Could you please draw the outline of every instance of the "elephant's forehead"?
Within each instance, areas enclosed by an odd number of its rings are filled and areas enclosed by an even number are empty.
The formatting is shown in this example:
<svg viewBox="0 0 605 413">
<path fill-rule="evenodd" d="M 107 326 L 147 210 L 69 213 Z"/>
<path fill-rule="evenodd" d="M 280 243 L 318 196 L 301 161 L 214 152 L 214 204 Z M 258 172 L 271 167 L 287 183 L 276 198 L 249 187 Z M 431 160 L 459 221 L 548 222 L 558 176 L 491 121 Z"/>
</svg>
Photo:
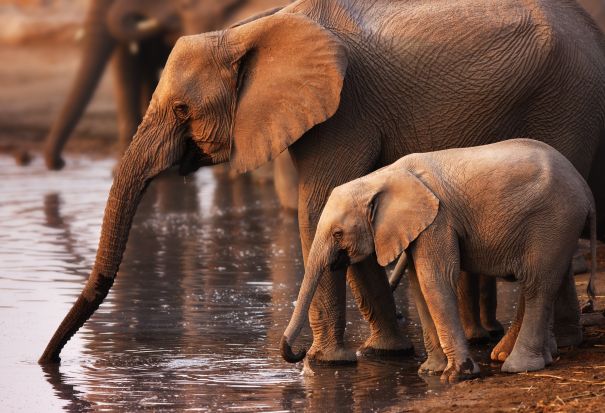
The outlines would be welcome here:
<svg viewBox="0 0 605 413">
<path fill-rule="evenodd" d="M 349 194 L 342 192 L 338 192 L 332 194 L 325 206 L 322 216 L 326 222 L 330 222 L 334 224 L 339 223 L 343 223 L 354 211 L 354 204 L 352 198 Z"/>
</svg>

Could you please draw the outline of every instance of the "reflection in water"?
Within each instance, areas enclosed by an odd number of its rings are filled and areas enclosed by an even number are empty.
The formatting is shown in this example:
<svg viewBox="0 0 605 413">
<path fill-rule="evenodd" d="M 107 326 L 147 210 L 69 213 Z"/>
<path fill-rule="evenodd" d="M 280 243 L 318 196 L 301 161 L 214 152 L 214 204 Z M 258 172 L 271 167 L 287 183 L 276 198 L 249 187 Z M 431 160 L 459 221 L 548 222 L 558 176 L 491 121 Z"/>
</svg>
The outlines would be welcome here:
<svg viewBox="0 0 605 413">
<path fill-rule="evenodd" d="M 35 362 L 52 332 L 80 291 L 94 259 L 105 200 L 111 181 L 111 161 L 68 161 L 69 169 L 59 174 L 48 174 L 38 162 L 28 170 L 15 168 L 9 158 L 0 158 L 0 172 L 7 184 L 0 188 L 0 303 L 1 349 L 0 402 L 6 410 L 35 410 L 44 405 L 46 410 L 84 411 L 88 410 L 183 409 L 250 411 L 316 410 L 396 410 L 410 399 L 440 388 L 437 380 L 428 384 L 415 374 L 421 357 L 403 360 L 365 360 L 353 366 L 313 366 L 314 375 L 301 376 L 300 367 L 287 364 L 279 357 L 278 344 L 293 307 L 303 271 L 296 217 L 280 210 L 271 185 L 253 185 L 248 177 L 233 180 L 216 177 L 207 169 L 185 180 L 169 172 L 152 183 L 139 208 L 115 286 L 99 310 L 63 350 L 61 367 L 41 369 Z M 397 303 L 419 352 L 422 348 L 415 310 L 407 307 L 407 290 L 404 284 L 397 292 Z M 368 333 L 351 297 L 348 303 L 347 342 L 359 346 Z M 299 342 L 311 344 L 308 329 Z M 489 349 L 483 348 L 478 356 L 486 361 Z M 510 314 L 513 309 L 503 300 L 502 310 Z"/>
</svg>

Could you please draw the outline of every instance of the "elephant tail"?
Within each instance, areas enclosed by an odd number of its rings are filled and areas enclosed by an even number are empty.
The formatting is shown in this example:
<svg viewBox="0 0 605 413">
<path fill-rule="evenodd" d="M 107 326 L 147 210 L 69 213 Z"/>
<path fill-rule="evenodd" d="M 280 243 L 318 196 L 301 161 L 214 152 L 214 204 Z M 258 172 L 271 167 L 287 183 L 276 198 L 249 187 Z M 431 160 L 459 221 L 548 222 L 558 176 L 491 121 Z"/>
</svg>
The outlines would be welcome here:
<svg viewBox="0 0 605 413">
<path fill-rule="evenodd" d="M 597 222 L 595 202 L 591 191 L 587 188 L 590 201 L 590 206 L 588 216 L 590 236 L 591 269 L 590 276 L 587 288 L 588 302 L 584 307 L 585 309 L 590 310 L 594 309 L 594 303 L 596 296 L 595 281 L 597 266 Z"/>
</svg>

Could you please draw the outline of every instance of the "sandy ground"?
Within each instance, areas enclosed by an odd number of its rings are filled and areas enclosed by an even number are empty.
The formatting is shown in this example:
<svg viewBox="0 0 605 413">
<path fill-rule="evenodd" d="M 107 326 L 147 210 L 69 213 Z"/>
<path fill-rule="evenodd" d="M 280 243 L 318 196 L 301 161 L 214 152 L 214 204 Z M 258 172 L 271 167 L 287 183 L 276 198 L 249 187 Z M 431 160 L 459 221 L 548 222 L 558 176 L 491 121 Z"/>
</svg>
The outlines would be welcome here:
<svg viewBox="0 0 605 413">
<path fill-rule="evenodd" d="M 605 318 L 600 311 L 605 307 L 605 295 L 602 295 L 597 304 L 599 312 L 582 316 L 587 340 L 579 348 L 563 349 L 553 365 L 544 371 L 515 375 L 498 374 L 454 385 L 407 406 L 406 411 L 433 412 L 492 412 L 505 411 L 572 412 L 605 411 Z M 65 37 L 60 41 L 22 45 L 1 45 L 0 50 L 0 61 L 4 62 L 0 67 L 0 145 L 18 145 L 37 154 L 53 120 L 60 108 L 78 63 L 78 46 L 75 41 Z M 109 156 L 115 151 L 116 135 L 115 110 L 113 101 L 110 76 L 106 75 L 87 111 L 66 148 L 67 152 L 77 152 L 95 156 Z M 605 271 L 605 246 L 599 251 L 599 268 Z M 585 290 L 586 274 L 577 278 L 579 291 Z M 605 294 L 605 273 L 600 272 L 598 285 Z"/>
</svg>

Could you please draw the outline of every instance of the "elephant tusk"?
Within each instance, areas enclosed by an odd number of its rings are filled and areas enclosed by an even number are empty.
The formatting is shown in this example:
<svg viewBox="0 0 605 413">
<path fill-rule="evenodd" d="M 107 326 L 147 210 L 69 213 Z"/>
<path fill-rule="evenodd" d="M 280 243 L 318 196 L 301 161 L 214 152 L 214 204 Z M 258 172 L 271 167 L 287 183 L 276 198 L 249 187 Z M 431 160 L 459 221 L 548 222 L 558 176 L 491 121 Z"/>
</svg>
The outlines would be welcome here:
<svg viewBox="0 0 605 413">
<path fill-rule="evenodd" d="M 129 45 L 129 50 L 131 54 L 135 55 L 139 53 L 139 44 L 136 42 L 130 42 Z"/>
<path fill-rule="evenodd" d="M 405 252 L 402 252 L 394 270 L 393 270 L 389 279 L 390 288 L 393 293 L 397 288 L 402 278 L 406 268 L 407 264 L 407 257 Z"/>
<path fill-rule="evenodd" d="M 74 34 L 74 40 L 77 42 L 81 41 L 84 37 L 86 33 L 84 28 L 79 28 Z"/>
<path fill-rule="evenodd" d="M 160 25 L 158 20 L 153 18 L 145 20 L 144 20 L 137 23 L 136 26 L 137 30 L 142 31 L 149 31 L 157 29 Z"/>
</svg>

